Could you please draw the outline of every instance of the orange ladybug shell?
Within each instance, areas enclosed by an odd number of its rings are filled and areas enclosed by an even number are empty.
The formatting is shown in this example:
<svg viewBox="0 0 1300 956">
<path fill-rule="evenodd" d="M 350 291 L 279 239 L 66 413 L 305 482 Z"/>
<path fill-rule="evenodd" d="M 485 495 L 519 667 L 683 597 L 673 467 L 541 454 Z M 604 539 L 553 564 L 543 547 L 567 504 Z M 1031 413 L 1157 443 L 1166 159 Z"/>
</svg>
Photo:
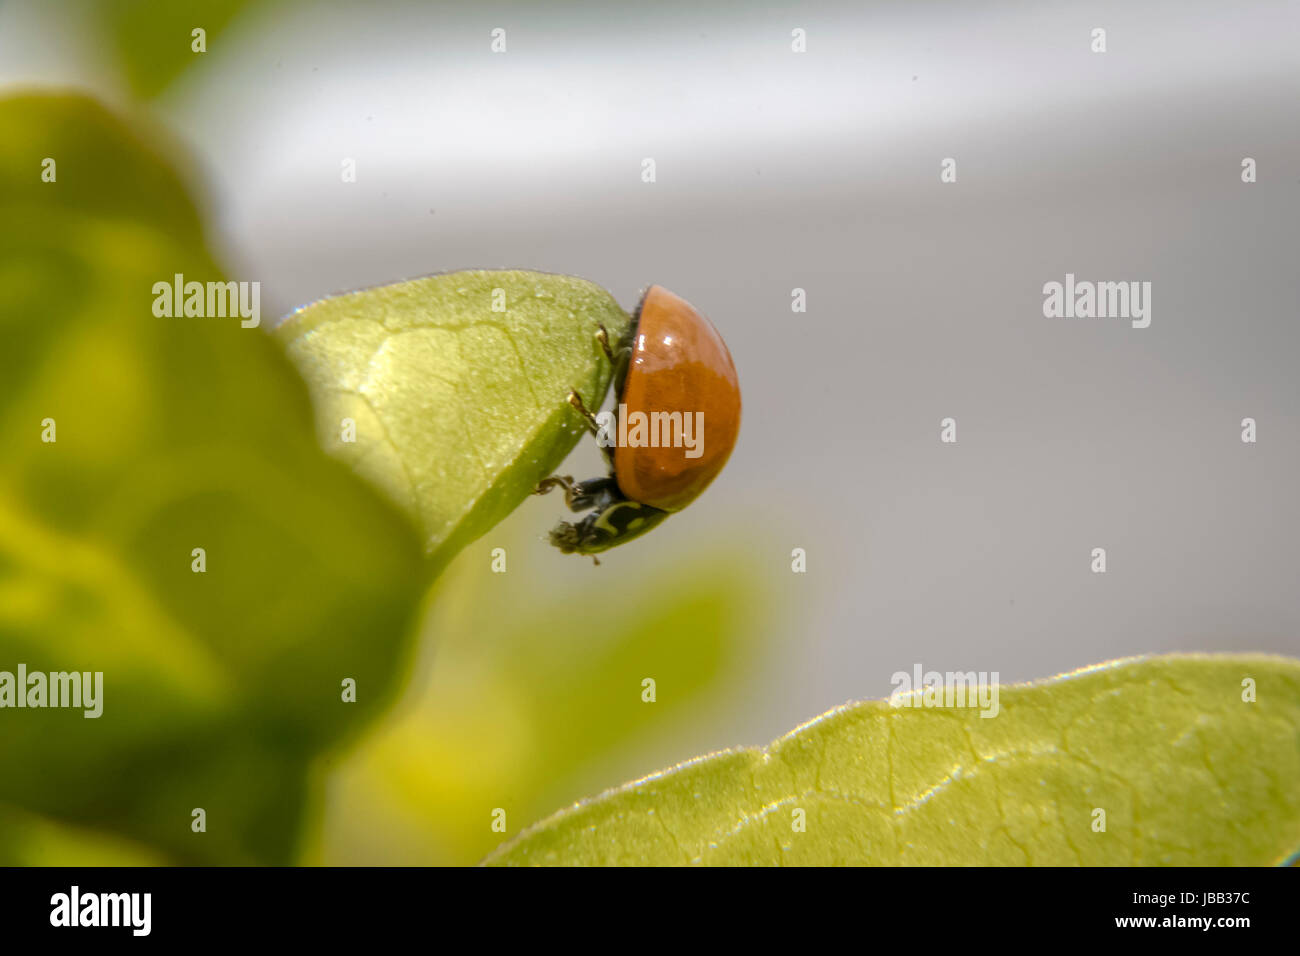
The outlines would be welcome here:
<svg viewBox="0 0 1300 956">
<path fill-rule="evenodd" d="M 685 300 L 658 286 L 651 286 L 642 299 L 629 364 L 620 400 L 622 416 L 642 411 L 652 423 L 654 412 L 691 414 L 702 413 L 703 439 L 699 457 L 687 457 L 685 447 L 631 447 L 621 442 L 615 450 L 614 472 L 620 490 L 628 498 L 668 512 L 680 511 L 703 492 L 726 464 L 738 436 L 742 401 L 734 363 L 722 338 L 710 322 Z"/>
</svg>

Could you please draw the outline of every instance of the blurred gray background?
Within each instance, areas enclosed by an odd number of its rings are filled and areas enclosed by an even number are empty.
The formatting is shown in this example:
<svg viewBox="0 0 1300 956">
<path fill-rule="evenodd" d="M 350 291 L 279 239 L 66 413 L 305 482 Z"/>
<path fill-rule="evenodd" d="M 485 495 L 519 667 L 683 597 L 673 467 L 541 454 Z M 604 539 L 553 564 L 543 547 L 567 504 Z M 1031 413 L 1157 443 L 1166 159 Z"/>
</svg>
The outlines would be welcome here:
<svg viewBox="0 0 1300 956">
<path fill-rule="evenodd" d="M 196 157 L 232 276 L 262 281 L 266 315 L 331 292 L 458 268 L 519 267 L 582 275 L 607 287 L 630 309 L 648 283 L 665 284 L 709 315 L 731 346 L 745 393 L 743 432 L 730 465 L 702 499 L 647 538 L 610 554 L 601 568 L 553 553 L 541 537 L 560 512 L 558 499 L 532 500 L 463 558 L 482 563 L 497 540 L 523 541 L 511 567 L 549 588 L 587 594 L 575 615 L 612 614 L 645 571 L 732 539 L 764 570 L 774 605 L 761 661 L 737 705 L 700 715 L 689 730 L 619 768 L 626 775 L 716 747 L 763 742 L 837 703 L 889 693 L 896 669 L 993 670 L 1007 680 L 1034 679 L 1117 656 L 1176 650 L 1299 651 L 1300 410 L 1297 241 L 1300 236 L 1300 3 L 1217 2 L 982 3 L 283 5 L 249 9 L 155 107 Z M 43 4 L 12 3 L 0 10 L 0 79 L 90 84 L 111 101 L 120 95 Z M 1043 317 L 1043 285 L 1070 272 L 1082 279 L 1152 282 L 1152 323 Z M 580 477 L 600 471 L 595 449 L 583 444 L 568 469 Z M 957 444 L 939 442 L 941 418 L 957 420 Z M 1107 548 L 1108 573 L 1090 572 L 1092 548 Z M 793 547 L 807 549 L 807 574 L 790 573 Z M 1241 443 L 1242 418 L 1258 420 L 1258 443 Z M 342 158 L 356 159 L 358 182 L 340 183 Z M 1241 182 L 1242 158 L 1258 161 L 1258 183 Z M 957 183 L 939 182 L 943 158 L 957 160 Z M 506 29 L 507 53 L 489 52 L 494 27 Z M 791 313 L 794 287 L 807 290 L 807 314 Z M 1107 53 L 1090 52 L 1094 27 L 1107 30 Z M 791 52 L 792 29 L 807 30 L 807 53 Z M 656 159 L 657 182 L 641 182 L 642 158 Z"/>
</svg>

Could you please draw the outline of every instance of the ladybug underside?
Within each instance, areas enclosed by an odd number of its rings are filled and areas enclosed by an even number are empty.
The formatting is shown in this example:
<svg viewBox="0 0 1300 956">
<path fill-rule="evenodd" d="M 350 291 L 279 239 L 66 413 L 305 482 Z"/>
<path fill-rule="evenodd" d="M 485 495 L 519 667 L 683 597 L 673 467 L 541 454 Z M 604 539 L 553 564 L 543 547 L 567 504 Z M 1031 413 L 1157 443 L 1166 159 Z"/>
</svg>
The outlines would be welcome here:
<svg viewBox="0 0 1300 956">
<path fill-rule="evenodd" d="M 619 491 L 615 477 L 611 475 L 578 483 L 568 479 L 568 486 L 559 478 L 546 479 L 565 488 L 566 504 L 574 513 L 594 509 L 577 523 L 561 522 L 550 532 L 550 542 L 563 553 L 595 554 L 640 536 L 661 523 L 669 513 L 645 504 L 628 499 Z"/>
</svg>

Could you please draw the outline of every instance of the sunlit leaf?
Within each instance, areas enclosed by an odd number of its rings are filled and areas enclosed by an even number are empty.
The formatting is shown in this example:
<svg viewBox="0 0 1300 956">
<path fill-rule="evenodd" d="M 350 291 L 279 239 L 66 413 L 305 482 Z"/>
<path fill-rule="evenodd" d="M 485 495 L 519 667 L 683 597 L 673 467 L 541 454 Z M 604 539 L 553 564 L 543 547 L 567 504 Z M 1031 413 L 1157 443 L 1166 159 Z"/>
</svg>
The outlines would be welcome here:
<svg viewBox="0 0 1300 956">
<path fill-rule="evenodd" d="M 798 865 L 878 864 L 969 865 L 1256 865 L 1282 862 L 1300 847 L 1300 661 L 1266 656 L 1175 655 L 1115 661 L 1039 683 L 1001 687 L 997 715 L 986 719 L 977 708 L 896 708 L 881 700 L 838 707 L 766 747 L 713 754 L 646 778 L 557 813 L 489 857 L 489 864 Z"/>
<path fill-rule="evenodd" d="M 505 517 L 557 468 L 585 431 L 583 420 L 566 400 L 571 389 L 598 408 L 613 371 L 595 336 L 602 324 L 613 341 L 624 335 L 630 319 L 606 291 L 582 278 L 521 271 L 471 271 L 425 277 L 321 300 L 299 310 L 276 330 L 311 386 L 322 444 L 378 486 L 422 527 L 427 550 L 439 564 Z"/>
</svg>

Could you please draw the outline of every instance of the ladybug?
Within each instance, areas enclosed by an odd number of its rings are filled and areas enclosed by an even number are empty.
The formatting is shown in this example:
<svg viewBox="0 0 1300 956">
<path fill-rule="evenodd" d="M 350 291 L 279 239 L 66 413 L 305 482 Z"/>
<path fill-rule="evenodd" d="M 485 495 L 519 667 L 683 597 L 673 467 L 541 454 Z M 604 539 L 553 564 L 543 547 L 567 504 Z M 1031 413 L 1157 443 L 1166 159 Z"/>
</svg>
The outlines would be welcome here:
<svg viewBox="0 0 1300 956">
<path fill-rule="evenodd" d="M 742 402 L 736 370 L 726 344 L 709 320 L 682 298 L 655 284 L 642 295 L 626 338 L 612 346 L 603 326 L 595 335 L 614 371 L 613 384 L 618 400 L 618 412 L 593 415 L 576 391 L 569 392 L 568 401 L 584 418 L 600 445 L 609 469 L 608 476 L 576 483 L 570 476 L 553 476 L 542 481 L 534 493 L 543 494 L 558 486 L 563 489 L 567 506 L 575 512 L 591 511 L 577 523 L 561 522 L 550 532 L 550 542 L 562 552 L 592 555 L 639 537 L 694 501 L 724 468 L 738 437 Z"/>
</svg>

